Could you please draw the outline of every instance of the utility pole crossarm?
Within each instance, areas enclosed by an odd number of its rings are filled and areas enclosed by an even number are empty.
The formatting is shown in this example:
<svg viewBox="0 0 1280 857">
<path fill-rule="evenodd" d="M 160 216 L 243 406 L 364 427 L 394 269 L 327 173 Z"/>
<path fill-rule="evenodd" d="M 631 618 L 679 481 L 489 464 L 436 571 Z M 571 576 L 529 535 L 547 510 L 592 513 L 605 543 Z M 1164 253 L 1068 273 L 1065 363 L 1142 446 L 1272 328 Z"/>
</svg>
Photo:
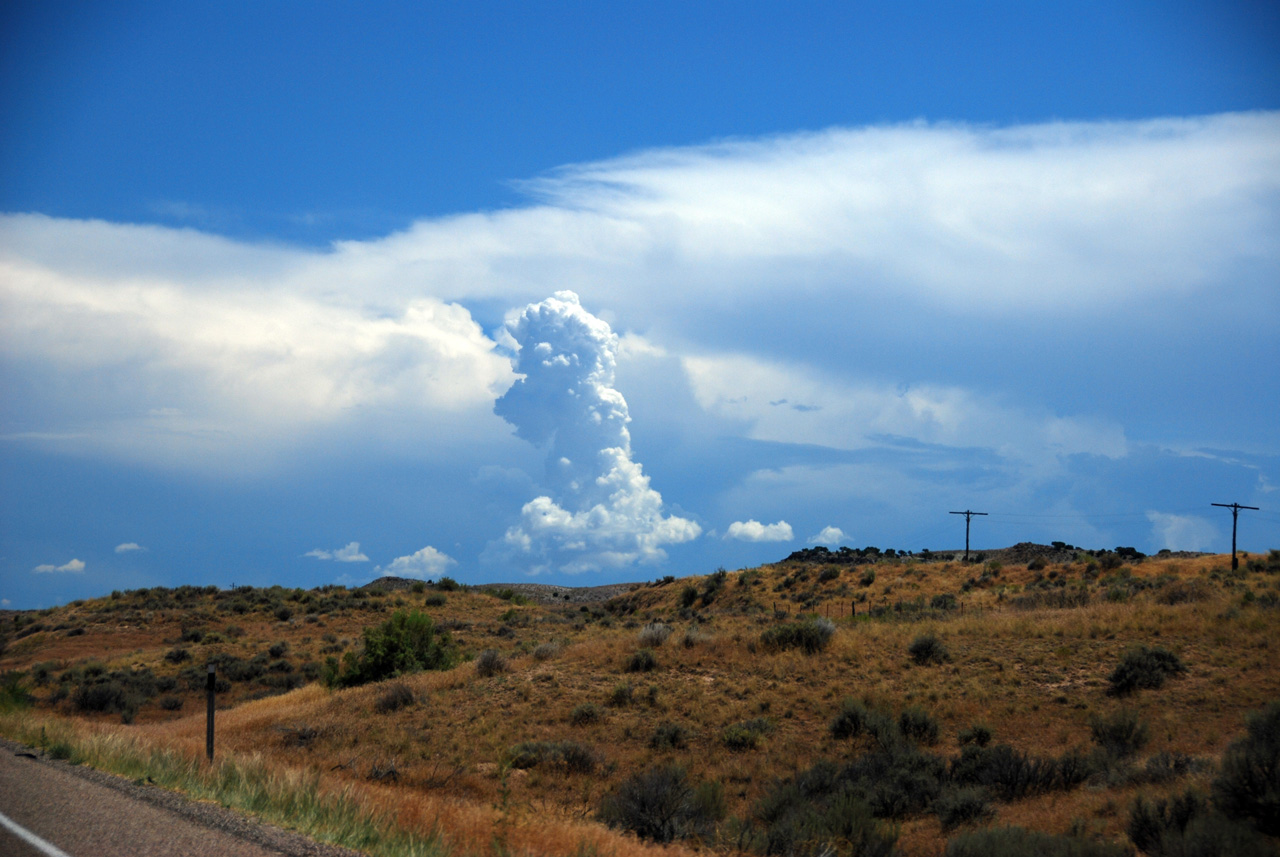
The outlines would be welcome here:
<svg viewBox="0 0 1280 857">
<path fill-rule="evenodd" d="M 964 561 L 968 563 L 969 557 L 969 539 L 970 521 L 973 516 L 986 516 L 988 513 L 970 511 L 970 509 L 962 512 L 955 511 L 951 511 L 950 514 L 959 515 L 964 515 L 966 519 L 966 531 L 965 552 Z"/>
<path fill-rule="evenodd" d="M 1228 508 L 1232 510 L 1233 518 L 1232 551 L 1232 570 L 1238 569 L 1238 559 L 1236 553 L 1236 540 L 1238 513 L 1241 509 L 1250 510 L 1260 510 L 1259 507 L 1253 507 L 1242 505 L 1238 503 L 1225 504 L 1217 503 L 1211 503 L 1211 505 L 1217 507 Z"/>
</svg>

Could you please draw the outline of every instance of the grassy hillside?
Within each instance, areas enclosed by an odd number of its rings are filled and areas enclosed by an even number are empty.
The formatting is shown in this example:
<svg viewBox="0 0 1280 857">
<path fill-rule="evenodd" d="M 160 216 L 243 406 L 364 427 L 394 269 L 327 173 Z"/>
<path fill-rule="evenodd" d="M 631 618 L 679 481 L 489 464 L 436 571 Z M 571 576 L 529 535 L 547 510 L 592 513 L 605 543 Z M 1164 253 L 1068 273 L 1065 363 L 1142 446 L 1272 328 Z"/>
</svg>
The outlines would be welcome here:
<svg viewBox="0 0 1280 857">
<path fill-rule="evenodd" d="M 1246 734 L 1246 716 L 1280 699 L 1280 552 L 1248 559 L 1233 573 L 1227 557 L 1153 558 L 1032 551 L 1030 563 L 922 561 L 818 552 L 770 567 L 623 587 L 606 600 L 535 588 L 472 589 L 391 581 L 361 589 L 151 589 L 4 617 L 1 664 L 10 698 L 27 690 L 35 702 L 0 715 L 0 731 L 24 741 L 58 739 L 90 761 L 127 745 L 132 758 L 163 749 L 189 760 L 203 755 L 205 664 L 218 664 L 218 754 L 383 814 L 377 823 L 437 836 L 436 845 L 456 853 L 629 854 L 698 850 L 816 853 L 824 836 L 839 853 L 875 853 L 869 830 L 906 855 L 933 855 L 964 831 L 1012 826 L 1127 846 L 1133 802 L 1211 793 L 1229 745 Z M 341 689 L 326 687 L 363 648 L 363 633 L 403 610 L 423 610 L 451 643 L 454 666 Z M 664 847 L 601 823 L 628 824 L 647 803 L 676 794 L 671 824 L 648 836 L 677 836 Z M 802 803 L 846 820 L 839 836 L 796 809 Z"/>
</svg>

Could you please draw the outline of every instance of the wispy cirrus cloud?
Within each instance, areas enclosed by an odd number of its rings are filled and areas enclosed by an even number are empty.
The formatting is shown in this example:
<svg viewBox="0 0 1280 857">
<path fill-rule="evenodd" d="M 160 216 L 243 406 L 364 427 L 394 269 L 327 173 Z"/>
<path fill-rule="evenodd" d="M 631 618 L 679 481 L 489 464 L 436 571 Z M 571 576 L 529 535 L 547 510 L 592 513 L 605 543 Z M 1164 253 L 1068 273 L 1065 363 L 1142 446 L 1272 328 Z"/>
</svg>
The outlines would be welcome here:
<svg viewBox="0 0 1280 857">
<path fill-rule="evenodd" d="M 1030 459 L 1050 455 L 1092 454 L 1119 457 L 1126 453 L 1126 440 L 1122 426 L 1102 419 L 1036 413 L 956 386 L 922 385 L 905 388 L 873 383 L 851 383 L 827 371 L 749 356 L 724 354 L 713 357 L 689 356 L 683 362 L 693 393 L 704 409 L 740 423 L 748 436 L 762 440 L 812 444 L 841 449 L 866 448 L 892 436 L 957 447 L 982 446 L 997 449 L 1010 456 Z M 788 397 L 811 403 L 803 408 L 791 407 Z"/>
</svg>

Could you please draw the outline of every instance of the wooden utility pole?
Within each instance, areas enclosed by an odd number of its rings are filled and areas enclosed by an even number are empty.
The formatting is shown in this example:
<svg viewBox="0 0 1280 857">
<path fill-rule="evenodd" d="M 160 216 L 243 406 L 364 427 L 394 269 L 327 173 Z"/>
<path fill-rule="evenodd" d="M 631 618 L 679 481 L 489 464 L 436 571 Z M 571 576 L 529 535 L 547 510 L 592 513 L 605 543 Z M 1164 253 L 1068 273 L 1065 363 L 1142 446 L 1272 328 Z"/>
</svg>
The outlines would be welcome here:
<svg viewBox="0 0 1280 857">
<path fill-rule="evenodd" d="M 975 512 L 967 510 L 962 512 L 953 511 L 949 514 L 964 515 L 966 519 L 966 533 L 964 561 L 968 562 L 969 558 L 970 530 L 970 521 L 972 516 L 984 516 L 989 513 Z"/>
<path fill-rule="evenodd" d="M 1227 504 L 1211 503 L 1212 506 L 1227 508 L 1232 509 L 1233 519 L 1232 546 L 1232 570 L 1238 570 L 1238 559 L 1236 553 L 1236 546 L 1237 542 L 1236 538 L 1237 528 L 1238 513 L 1240 509 L 1255 510 L 1259 510 L 1259 507 L 1254 507 L 1244 506 L 1237 503 Z"/>
</svg>

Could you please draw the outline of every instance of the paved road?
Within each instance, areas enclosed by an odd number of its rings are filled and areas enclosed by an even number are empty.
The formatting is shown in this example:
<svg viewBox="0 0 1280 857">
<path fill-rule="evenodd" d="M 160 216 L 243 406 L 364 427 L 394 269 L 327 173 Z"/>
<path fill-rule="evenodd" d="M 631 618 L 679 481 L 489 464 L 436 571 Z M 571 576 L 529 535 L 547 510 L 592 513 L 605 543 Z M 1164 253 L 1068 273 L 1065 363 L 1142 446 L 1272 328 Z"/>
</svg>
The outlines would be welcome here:
<svg viewBox="0 0 1280 857">
<path fill-rule="evenodd" d="M 320 845 L 291 833 L 253 822 L 219 807 L 187 801 L 162 789 L 135 785 L 123 779 L 77 767 L 21 755 L 30 751 L 4 740 L 0 744 L 0 814 L 71 857 L 280 857 L 349 857 L 357 852 Z M 18 857 L 41 857 L 50 853 L 31 846 L 0 824 L 0 854 Z"/>
</svg>

